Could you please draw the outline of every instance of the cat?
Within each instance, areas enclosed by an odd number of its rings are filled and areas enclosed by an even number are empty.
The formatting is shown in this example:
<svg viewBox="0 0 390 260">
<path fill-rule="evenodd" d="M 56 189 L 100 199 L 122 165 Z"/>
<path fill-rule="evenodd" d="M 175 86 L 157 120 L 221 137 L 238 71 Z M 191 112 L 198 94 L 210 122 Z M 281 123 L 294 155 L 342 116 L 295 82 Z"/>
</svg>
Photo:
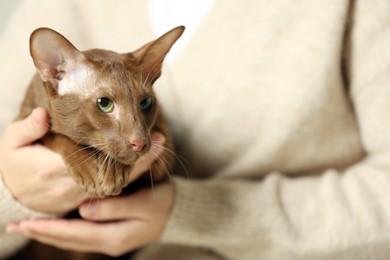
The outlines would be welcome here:
<svg viewBox="0 0 390 260">
<path fill-rule="evenodd" d="M 166 140 L 158 159 L 151 164 L 149 173 L 140 177 L 146 180 L 150 173 L 151 181 L 163 181 L 171 170 L 175 161 L 173 142 L 167 123 L 151 86 L 160 77 L 163 60 L 172 46 L 181 36 L 185 28 L 181 25 L 171 30 L 155 40 L 130 53 L 121 54 L 106 50 L 96 49 L 80 52 L 60 33 L 48 28 L 38 28 L 30 35 L 30 53 L 37 71 L 27 90 L 16 120 L 25 118 L 37 107 L 44 107 L 50 115 L 50 131 L 40 142 L 49 148 L 61 154 L 71 175 L 77 183 L 93 197 L 98 198 L 117 195 L 129 184 L 128 178 L 134 163 L 141 157 L 152 150 L 154 145 L 151 140 L 151 132 L 162 132 Z M 106 255 L 71 252 L 33 242 L 11 259 L 112 259 Z"/>
<path fill-rule="evenodd" d="M 48 28 L 38 28 L 30 35 L 30 53 L 37 72 L 28 88 L 17 119 L 24 119 L 37 107 L 44 107 L 50 115 L 51 131 L 41 140 L 42 144 L 61 154 L 71 175 L 78 184 L 93 197 L 98 198 L 120 194 L 123 188 L 129 184 L 128 179 L 134 163 L 148 152 L 153 152 L 152 132 L 161 132 L 166 138 L 161 156 L 150 165 L 150 178 L 155 181 L 165 179 L 175 160 L 172 136 L 152 88 L 153 83 L 160 77 L 162 64 L 166 55 L 175 42 L 180 38 L 184 30 L 182 25 L 171 30 L 155 40 L 130 53 L 121 54 L 111 51 L 99 49 L 80 51 L 60 33 Z"/>
</svg>

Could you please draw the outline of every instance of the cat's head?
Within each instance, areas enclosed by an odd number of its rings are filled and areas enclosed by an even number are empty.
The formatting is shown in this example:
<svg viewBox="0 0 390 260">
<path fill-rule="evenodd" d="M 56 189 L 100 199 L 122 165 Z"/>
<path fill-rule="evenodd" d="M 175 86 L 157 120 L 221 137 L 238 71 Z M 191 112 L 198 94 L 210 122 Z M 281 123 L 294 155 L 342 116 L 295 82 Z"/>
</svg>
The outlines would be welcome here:
<svg viewBox="0 0 390 260">
<path fill-rule="evenodd" d="M 120 54 L 110 51 L 96 49 L 82 52 L 78 50 L 63 36 L 55 31 L 48 28 L 40 28 L 34 31 L 30 38 L 30 52 L 38 72 L 45 86 L 50 105 L 50 112 L 53 130 L 66 135 L 79 143 L 92 146 L 106 153 L 125 164 L 131 164 L 140 156 L 149 150 L 151 145 L 150 132 L 155 120 L 158 107 L 152 85 L 156 79 L 160 76 L 162 63 L 166 55 L 172 46 L 184 31 L 184 27 L 176 27 L 159 38 L 130 53 Z"/>
</svg>

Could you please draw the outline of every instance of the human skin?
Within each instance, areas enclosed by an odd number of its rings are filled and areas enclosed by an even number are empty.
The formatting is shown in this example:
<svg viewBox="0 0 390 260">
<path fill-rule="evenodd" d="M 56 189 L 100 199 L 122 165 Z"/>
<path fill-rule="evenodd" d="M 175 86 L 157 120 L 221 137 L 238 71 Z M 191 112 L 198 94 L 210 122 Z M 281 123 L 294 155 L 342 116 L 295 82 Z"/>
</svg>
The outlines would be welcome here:
<svg viewBox="0 0 390 260">
<path fill-rule="evenodd" d="M 73 180 L 71 176 L 67 173 L 66 167 L 60 155 L 35 142 L 47 133 L 49 124 L 49 118 L 47 112 L 42 108 L 37 108 L 26 119 L 14 122 L 7 127 L 3 135 L 0 139 L 0 172 L 6 186 L 17 200 L 26 206 L 34 210 L 52 213 L 64 213 L 78 207 L 88 196 Z M 134 180 L 149 168 L 149 164 L 157 157 L 160 151 L 156 148 L 153 153 L 149 154 L 137 162 L 130 176 L 130 181 Z M 152 136 L 153 143 L 162 144 L 166 139 L 159 133 L 153 133 Z"/>
<path fill-rule="evenodd" d="M 49 118 L 47 112 L 41 108 L 37 108 L 27 118 L 12 123 L 8 126 L 0 139 L 0 169 L 2 178 L 5 184 L 15 198 L 26 207 L 43 212 L 61 214 L 73 209 L 82 203 L 89 196 L 78 187 L 66 170 L 62 157 L 41 145 L 34 142 L 46 134 L 49 127 Z"/>
<path fill-rule="evenodd" d="M 83 219 L 78 219 L 68 220 L 64 219 L 26 220 L 19 223 L 14 223 L 7 226 L 7 231 L 11 233 L 18 233 L 32 239 L 64 249 L 85 252 L 98 252 L 107 254 L 111 256 L 117 256 L 155 241 L 159 239 L 163 231 L 171 210 L 174 198 L 174 186 L 170 183 L 157 186 L 153 189 L 146 189 L 129 196 L 107 198 L 82 204 L 79 211 Z"/>
</svg>

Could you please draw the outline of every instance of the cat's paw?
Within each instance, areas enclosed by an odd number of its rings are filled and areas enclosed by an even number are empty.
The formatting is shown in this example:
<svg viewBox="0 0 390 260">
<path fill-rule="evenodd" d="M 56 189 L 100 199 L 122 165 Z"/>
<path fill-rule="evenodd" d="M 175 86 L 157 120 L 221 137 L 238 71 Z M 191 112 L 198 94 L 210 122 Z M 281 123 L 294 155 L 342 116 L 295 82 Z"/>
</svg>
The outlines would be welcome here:
<svg viewBox="0 0 390 260">
<path fill-rule="evenodd" d="M 83 164 L 71 165 L 73 164 L 68 165 L 69 169 L 69 171 L 75 181 L 80 187 L 91 195 L 91 196 L 96 197 L 95 193 L 96 187 L 96 182 L 95 177 L 96 179 L 97 166 L 96 161 L 92 159 L 91 159 L 87 161 L 86 160 Z"/>
<path fill-rule="evenodd" d="M 77 164 L 69 165 L 70 173 L 78 184 L 88 193 L 94 198 L 102 198 L 104 197 L 118 195 L 128 183 L 128 177 L 131 171 L 131 166 L 121 164 L 101 154 L 95 154 L 95 156 L 88 156 L 89 159 L 83 162 L 83 164 Z"/>
<path fill-rule="evenodd" d="M 128 183 L 128 176 L 131 171 L 131 167 L 126 165 L 121 164 L 117 162 L 110 162 L 110 160 L 102 159 L 98 159 L 96 167 L 96 173 L 93 181 L 86 189 L 88 193 L 95 197 L 102 197 L 118 195 L 122 190 Z"/>
</svg>

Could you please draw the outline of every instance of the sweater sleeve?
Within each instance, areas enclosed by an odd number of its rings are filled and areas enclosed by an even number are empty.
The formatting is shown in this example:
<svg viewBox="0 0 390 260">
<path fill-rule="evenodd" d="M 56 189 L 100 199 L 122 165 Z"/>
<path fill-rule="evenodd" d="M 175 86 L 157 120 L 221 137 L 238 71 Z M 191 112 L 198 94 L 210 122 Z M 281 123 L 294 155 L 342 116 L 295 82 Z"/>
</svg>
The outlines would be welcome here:
<svg viewBox="0 0 390 260">
<path fill-rule="evenodd" d="M 0 260 L 16 252 L 20 248 L 26 244 L 28 240 L 20 235 L 11 235 L 6 232 L 6 225 L 11 222 L 16 222 L 28 218 L 34 218 L 49 217 L 54 215 L 38 212 L 30 209 L 19 203 L 12 195 L 6 187 L 0 176 L 0 212 L 1 216 L 0 221 Z"/>
<path fill-rule="evenodd" d="M 26 88 L 34 72 L 34 67 L 28 52 L 28 36 L 35 28 L 49 24 L 55 27 L 60 26 L 62 20 L 65 28 L 68 24 L 70 29 L 72 23 L 65 22 L 72 21 L 71 11 L 73 7 L 70 3 L 62 1 L 55 2 L 43 0 L 38 10 L 35 2 L 30 0 L 23 0 L 16 4 L 10 14 L 6 25 L 2 30 L 0 34 L 0 57 L 3 62 L 0 72 L 0 78 L 2 82 L 1 93 L 3 97 L 7 97 L 1 106 L 2 110 L 0 117 L 0 128 L 3 129 L 15 116 Z M 51 217 L 52 215 L 32 210 L 19 203 L 12 195 L 3 182 L 0 175 L 0 260 L 14 253 L 28 242 L 22 235 L 11 235 L 6 232 L 6 225 L 11 222 L 16 222 L 24 219 L 31 218 Z M 50 13 L 57 14 L 52 16 L 46 16 Z"/>
<path fill-rule="evenodd" d="M 278 172 L 271 172 L 261 180 L 221 179 L 194 180 L 175 178 L 176 199 L 172 214 L 162 238 L 164 242 L 206 247 L 232 259 L 387 259 L 390 249 L 390 55 L 388 49 L 390 45 L 390 4 L 386 1 L 363 1 L 355 1 L 351 11 L 351 27 L 346 36 L 346 59 L 349 89 L 366 154 L 362 160 L 343 170 L 327 169 L 318 175 L 290 178 Z"/>
</svg>

